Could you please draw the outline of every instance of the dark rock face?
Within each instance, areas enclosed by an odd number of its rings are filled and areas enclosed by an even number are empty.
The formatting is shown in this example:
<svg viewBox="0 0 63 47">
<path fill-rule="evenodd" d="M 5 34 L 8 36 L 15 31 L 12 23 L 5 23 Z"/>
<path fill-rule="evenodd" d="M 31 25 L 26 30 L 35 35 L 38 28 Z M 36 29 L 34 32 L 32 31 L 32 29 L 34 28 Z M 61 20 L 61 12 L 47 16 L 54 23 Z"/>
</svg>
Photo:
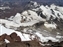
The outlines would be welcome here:
<svg viewBox="0 0 63 47">
<path fill-rule="evenodd" d="M 12 33 L 11 35 L 4 34 L 1 36 L 0 37 L 0 43 L 6 42 L 5 41 L 6 38 L 10 43 L 17 42 L 21 42 L 21 38 L 19 36 L 18 37 L 16 33 Z"/>
<path fill-rule="evenodd" d="M 63 47 L 63 41 L 61 42 L 53 42 L 50 40 L 47 42 L 43 42 L 45 43 L 40 42 L 36 39 L 29 41 L 21 41 L 21 38 L 19 36 L 18 37 L 16 33 L 13 33 L 9 35 L 5 34 L 1 35 L 0 38 L 0 47 Z M 6 39 L 11 43 L 5 43 L 5 39 Z M 40 44 L 40 43 L 44 44 L 44 46 Z M 48 46 L 48 44 L 49 44 L 49 45 Z"/>
<path fill-rule="evenodd" d="M 2 34 L 4 35 L 0 36 L 0 46 L 4 46 L 3 45 L 5 42 L 4 41 L 6 34 Z"/>
<path fill-rule="evenodd" d="M 48 42 L 45 42 L 43 44 L 46 44 L 45 46 L 42 45 L 40 44 L 41 42 L 37 41 L 36 39 L 30 41 L 21 41 L 19 36 L 15 36 L 13 39 L 10 37 L 11 35 L 6 35 L 5 33 L 4 35 L 0 36 L 0 47 L 63 47 L 63 41 L 62 42 L 53 42 L 50 40 Z M 6 43 L 3 41 L 4 39 L 6 39 L 10 41 L 10 43 Z M 12 33 L 13 35 L 17 35 L 15 33 Z M 50 45 L 47 45 L 47 44 L 50 44 Z M 4 39 L 3 39 L 4 38 Z M 3 40 L 2 39 L 3 39 Z"/>
<path fill-rule="evenodd" d="M 7 34 L 2 34 L 4 35 L 0 36 L 0 41 L 4 41 L 5 38 Z"/>
<path fill-rule="evenodd" d="M 21 42 L 21 40 L 19 36 L 15 36 L 17 37 L 13 38 L 14 42 L 15 41 Z"/>
<path fill-rule="evenodd" d="M 13 33 L 9 36 L 14 40 L 12 41 L 17 41 L 21 42 L 21 38 L 19 36 L 18 37 L 16 33 Z"/>
<path fill-rule="evenodd" d="M 0 41 L 3 41 L 4 39 L 1 35 L 0 37 Z"/>
<path fill-rule="evenodd" d="M 6 40 L 10 41 L 10 43 L 14 42 L 12 38 L 8 35 L 7 35 L 5 39 L 8 39 Z"/>
<path fill-rule="evenodd" d="M 10 36 L 12 37 L 10 38 L 13 38 L 17 36 L 17 34 L 16 33 L 12 33 Z"/>
</svg>

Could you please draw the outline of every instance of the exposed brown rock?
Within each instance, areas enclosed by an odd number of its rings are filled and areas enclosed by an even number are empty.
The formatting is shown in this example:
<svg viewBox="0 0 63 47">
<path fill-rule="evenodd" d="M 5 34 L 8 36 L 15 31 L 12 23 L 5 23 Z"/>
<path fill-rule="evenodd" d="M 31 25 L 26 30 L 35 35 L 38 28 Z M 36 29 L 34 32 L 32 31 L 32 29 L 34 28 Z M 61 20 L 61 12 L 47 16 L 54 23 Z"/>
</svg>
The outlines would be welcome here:
<svg viewBox="0 0 63 47">
<path fill-rule="evenodd" d="M 12 33 L 10 36 L 13 40 L 13 41 L 17 42 L 15 41 L 21 42 L 21 38 L 19 36 L 18 37 L 16 33 Z"/>
<path fill-rule="evenodd" d="M 42 47 L 39 42 L 40 41 L 34 40 L 30 41 L 25 41 L 24 44 L 26 44 L 27 47 Z"/>
<path fill-rule="evenodd" d="M 18 35 L 14 32 L 15 33 L 13 33 L 10 35 L 12 39 Z"/>
<path fill-rule="evenodd" d="M 10 41 L 10 43 L 14 42 L 12 38 L 11 40 L 11 38 L 8 34 L 5 39 L 6 39 Z"/>
<path fill-rule="evenodd" d="M 3 36 L 0 36 L 0 41 L 1 41 L 5 40 L 1 37 Z"/>
<path fill-rule="evenodd" d="M 0 36 L 0 41 L 4 41 L 4 40 L 6 36 L 6 34 L 4 34 Z"/>
<path fill-rule="evenodd" d="M 17 35 L 14 39 L 13 37 L 14 41 L 21 42 L 21 38 L 18 36 Z"/>
<path fill-rule="evenodd" d="M 53 42 L 50 40 L 47 42 L 42 43 L 46 45 L 45 46 L 41 45 L 39 41 L 35 38 L 34 40 L 28 41 L 24 41 L 24 42 L 20 40 L 22 39 L 18 36 L 17 35 L 16 33 L 12 33 L 11 35 L 4 34 L 1 36 L 0 37 L 0 47 L 63 47 L 63 41 L 61 42 Z M 7 40 L 11 42 L 9 43 L 5 43 L 5 39 L 7 39 Z M 49 44 L 51 45 L 48 45 Z"/>
<path fill-rule="evenodd" d="M 0 36 L 0 47 L 4 46 L 2 47 L 4 47 L 5 41 L 4 41 L 6 34 L 4 34 Z"/>
<path fill-rule="evenodd" d="M 60 43 L 61 47 L 63 47 L 63 41 L 61 42 Z"/>
<path fill-rule="evenodd" d="M 4 44 L 0 45 L 0 47 L 6 47 L 6 46 L 5 42 Z"/>
<path fill-rule="evenodd" d="M 18 43 L 14 42 L 16 43 L 11 43 L 7 44 L 7 47 L 26 47 L 26 45 L 25 44 L 21 42 L 20 44 L 20 42 Z"/>
</svg>

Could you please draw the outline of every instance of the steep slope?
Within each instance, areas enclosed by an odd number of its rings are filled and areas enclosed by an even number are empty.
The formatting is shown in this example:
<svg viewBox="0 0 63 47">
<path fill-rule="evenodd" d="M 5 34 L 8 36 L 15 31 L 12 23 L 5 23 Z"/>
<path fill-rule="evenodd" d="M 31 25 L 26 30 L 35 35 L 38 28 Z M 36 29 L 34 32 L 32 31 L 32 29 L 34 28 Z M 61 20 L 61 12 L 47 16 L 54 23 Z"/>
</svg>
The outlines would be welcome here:
<svg viewBox="0 0 63 47">
<path fill-rule="evenodd" d="M 42 44 L 42 42 L 48 42 L 50 40 L 53 42 L 59 42 L 63 41 L 63 31 L 62 26 L 63 28 L 63 23 L 60 21 L 63 21 L 63 7 L 57 6 L 53 4 L 51 6 L 45 5 L 47 6 L 41 5 L 38 7 L 34 7 L 34 8 L 30 10 L 26 10 L 21 13 L 22 14 L 18 13 L 14 16 L 9 17 L 11 18 L 4 19 L 0 19 L 0 28 L 1 32 L 0 30 L 0 36 L 4 34 L 10 35 L 11 33 L 15 32 L 21 39 L 21 41 L 31 41 L 35 39 L 38 41 L 39 41 L 40 44 Z M 8 43 L 7 40 L 4 42 Z M 32 6 L 37 6 L 33 4 Z M 37 2 L 32 2 L 35 3 L 37 4 Z M 57 24 L 60 23 L 62 24 Z"/>
</svg>

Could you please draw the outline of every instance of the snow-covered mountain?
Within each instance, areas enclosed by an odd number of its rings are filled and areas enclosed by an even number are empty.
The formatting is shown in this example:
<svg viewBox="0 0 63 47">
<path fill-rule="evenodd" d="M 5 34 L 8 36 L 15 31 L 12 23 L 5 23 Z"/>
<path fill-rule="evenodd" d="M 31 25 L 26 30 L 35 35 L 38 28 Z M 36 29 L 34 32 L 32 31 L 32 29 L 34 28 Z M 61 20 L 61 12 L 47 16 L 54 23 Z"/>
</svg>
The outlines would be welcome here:
<svg viewBox="0 0 63 47">
<path fill-rule="evenodd" d="M 55 42 L 59 41 L 57 42 L 63 41 L 63 32 L 62 34 L 63 30 L 62 28 L 63 24 L 63 22 L 60 21 L 63 21 L 63 7 L 57 6 L 53 4 L 49 6 L 47 4 L 46 6 L 42 5 L 38 5 L 37 2 L 31 2 L 34 4 L 30 5 L 34 7 L 33 8 L 28 10 L 23 11 L 22 13 L 18 13 L 14 16 L 9 17 L 11 18 L 4 19 L 0 19 L 0 28 L 1 32 L 0 30 L 0 35 L 5 34 L 5 33 L 9 35 L 13 32 L 16 32 L 19 37 L 20 35 L 21 40 L 24 41 L 30 41 L 34 39 L 36 39 L 40 42 L 48 42 L 48 40 L 50 40 L 54 42 Z M 60 26 L 59 25 L 61 24 L 58 25 L 59 22 L 62 24 L 61 28 Z M 55 22 L 58 21 L 58 23 Z M 58 29 L 58 28 L 59 28 L 62 30 Z"/>
</svg>

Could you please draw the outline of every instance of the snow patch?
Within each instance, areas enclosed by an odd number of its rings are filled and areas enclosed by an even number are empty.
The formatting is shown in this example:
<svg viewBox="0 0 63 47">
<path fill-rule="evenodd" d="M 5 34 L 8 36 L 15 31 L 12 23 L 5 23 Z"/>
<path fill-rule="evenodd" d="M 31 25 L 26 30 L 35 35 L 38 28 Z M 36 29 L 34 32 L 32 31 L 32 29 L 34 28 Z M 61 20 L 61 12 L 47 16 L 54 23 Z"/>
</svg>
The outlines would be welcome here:
<svg viewBox="0 0 63 47">
<path fill-rule="evenodd" d="M 45 22 L 44 25 L 46 28 L 50 28 L 55 29 L 57 28 L 57 25 L 55 23 L 51 24 L 53 23 L 49 24 L 48 22 Z"/>
<path fill-rule="evenodd" d="M 30 34 L 21 33 L 21 32 L 10 29 L 6 28 L 0 24 L 0 31 L 1 29 L 0 33 L 0 37 L 2 34 L 6 34 L 9 35 L 14 32 L 21 38 L 21 41 L 30 41 L 34 39 L 32 38 L 37 38 L 39 41 L 44 42 L 48 42 L 48 40 L 53 40 L 51 41 L 55 42 L 59 40 L 53 37 L 48 36 L 50 37 L 45 37 L 39 32 L 34 33 L 31 37 Z M 4 40 L 8 43 L 10 42 L 8 40 Z M 3 31 L 3 29 L 4 29 L 4 30 Z"/>
<path fill-rule="evenodd" d="M 6 43 L 10 43 L 10 40 L 9 42 L 6 38 L 5 41 Z"/>
</svg>

